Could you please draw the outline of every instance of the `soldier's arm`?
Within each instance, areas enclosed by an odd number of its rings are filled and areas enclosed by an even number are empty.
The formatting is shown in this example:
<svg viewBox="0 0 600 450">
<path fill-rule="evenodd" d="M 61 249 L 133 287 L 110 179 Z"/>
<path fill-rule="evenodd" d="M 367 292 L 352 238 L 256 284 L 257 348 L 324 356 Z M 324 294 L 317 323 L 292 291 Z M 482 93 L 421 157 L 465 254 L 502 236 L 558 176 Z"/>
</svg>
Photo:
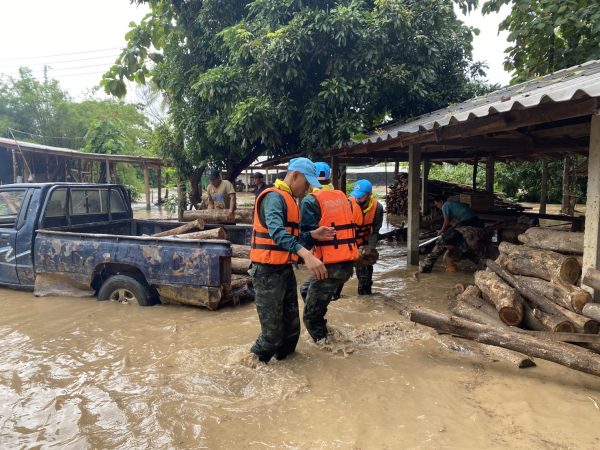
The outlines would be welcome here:
<svg viewBox="0 0 600 450">
<path fill-rule="evenodd" d="M 373 226 L 373 230 L 371 234 L 368 239 L 368 245 L 375 247 L 379 239 L 379 232 L 383 224 L 383 219 L 384 215 L 383 206 L 378 202 L 375 214 Z"/>
<path fill-rule="evenodd" d="M 269 232 L 269 234 L 278 246 L 292 253 L 297 253 L 302 247 L 298 238 L 290 233 L 285 229 L 286 215 L 286 206 L 285 201 L 282 196 L 270 191 L 265 197 L 261 204 L 261 209 L 260 214 Z"/>
</svg>

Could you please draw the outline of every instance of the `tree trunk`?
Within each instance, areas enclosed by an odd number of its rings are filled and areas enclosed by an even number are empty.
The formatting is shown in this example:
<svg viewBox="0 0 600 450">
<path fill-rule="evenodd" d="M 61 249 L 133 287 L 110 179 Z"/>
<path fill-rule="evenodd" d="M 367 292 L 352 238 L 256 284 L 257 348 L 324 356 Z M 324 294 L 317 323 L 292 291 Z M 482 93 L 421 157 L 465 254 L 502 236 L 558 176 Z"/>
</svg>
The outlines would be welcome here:
<svg viewBox="0 0 600 450">
<path fill-rule="evenodd" d="M 231 269 L 233 274 L 247 274 L 250 267 L 251 263 L 250 259 L 242 258 L 231 258 Z"/>
<path fill-rule="evenodd" d="M 509 328 L 500 318 L 497 310 L 479 296 L 482 292 L 475 286 L 468 286 L 464 292 L 457 296 L 456 301 L 456 305 L 451 309 L 454 314 L 481 324 L 485 324 L 502 328 Z"/>
<path fill-rule="evenodd" d="M 550 281 L 554 279 L 563 281 L 570 284 L 575 284 L 581 273 L 581 267 L 574 257 L 566 256 L 552 251 L 535 249 L 525 246 L 511 244 L 507 242 L 501 242 L 499 246 L 500 252 L 510 257 L 505 260 L 505 267 L 514 274 L 532 276 Z"/>
<path fill-rule="evenodd" d="M 192 206 L 196 205 L 200 203 L 202 199 L 202 193 L 200 184 L 203 173 L 206 167 L 202 166 L 199 168 L 194 169 L 192 173 L 188 179 L 190 183 L 189 199 Z"/>
<path fill-rule="evenodd" d="M 560 231 L 546 228 L 533 227 L 525 231 L 525 233 L 518 236 L 518 240 L 529 247 L 553 251 L 561 253 L 578 254 L 583 254 L 583 250 L 584 232 L 578 232 Z"/>
<path fill-rule="evenodd" d="M 199 218 L 194 221 L 185 224 L 175 228 L 158 233 L 151 235 L 154 237 L 162 237 L 180 235 L 196 229 L 203 230 L 205 225 L 202 219 Z"/>
<path fill-rule="evenodd" d="M 591 301 L 591 295 L 586 291 L 578 287 L 557 281 L 551 282 L 537 278 L 516 275 L 516 278 L 521 282 L 547 298 L 557 304 L 572 311 L 580 312 L 585 304 Z"/>
<path fill-rule="evenodd" d="M 565 157 L 564 160 L 563 173 L 562 194 L 561 213 L 568 215 L 573 215 L 573 211 L 571 211 L 571 183 L 572 161 L 572 157 Z"/>
<path fill-rule="evenodd" d="M 565 308 L 560 307 L 563 315 L 575 326 L 575 330 L 577 333 L 596 334 L 600 331 L 600 325 L 597 321 L 593 319 L 577 313 Z"/>
<path fill-rule="evenodd" d="M 517 290 L 524 298 L 528 300 L 536 307 L 548 314 L 553 315 L 564 321 L 568 320 L 564 315 L 558 305 L 549 300 L 544 296 L 538 293 L 525 283 L 521 283 L 515 276 L 511 274 L 495 262 L 491 260 L 487 260 L 486 263 L 487 267 L 494 272 L 509 285 Z"/>
<path fill-rule="evenodd" d="M 554 342 L 544 339 L 539 339 L 526 334 L 499 329 L 488 325 L 482 325 L 456 317 L 451 317 L 428 309 L 418 308 L 411 311 L 409 320 L 448 333 L 455 334 L 486 344 L 497 346 L 523 353 L 527 355 L 554 362 L 576 370 L 595 375 L 600 376 L 600 356 L 578 347 L 560 342 Z"/>
<path fill-rule="evenodd" d="M 492 361 L 504 360 L 514 365 L 519 368 L 527 368 L 536 366 L 535 362 L 527 356 L 517 352 L 503 348 L 471 341 L 466 339 L 445 334 L 437 337 L 437 339 L 442 345 L 451 350 L 471 355 L 478 355 L 486 358 Z"/>
<path fill-rule="evenodd" d="M 600 321 L 600 303 L 588 303 L 583 307 L 582 312 L 584 316 L 591 318 L 595 320 Z"/>
<path fill-rule="evenodd" d="M 564 332 L 575 333 L 575 326 L 570 321 L 566 320 L 559 316 L 548 314 L 536 308 L 531 308 L 529 305 L 525 304 L 524 309 L 524 313 L 525 317 L 524 322 L 527 327 L 533 330 L 541 331 Z"/>
<path fill-rule="evenodd" d="M 243 245 L 231 244 L 232 253 L 232 257 L 237 258 L 244 258 L 249 259 L 250 257 L 250 246 Z"/>
<path fill-rule="evenodd" d="M 211 239 L 227 239 L 227 233 L 223 228 L 219 227 L 214 229 L 201 231 L 193 233 L 189 233 L 175 236 L 174 237 L 182 239 L 210 240 Z"/>
<path fill-rule="evenodd" d="M 229 213 L 227 210 L 213 209 L 201 210 L 185 211 L 183 215 L 183 221 L 191 221 L 199 218 L 203 219 L 206 224 L 232 224 L 239 223 L 252 224 L 253 220 L 253 209 L 245 209 L 238 209 L 234 212 L 235 217 L 234 221 L 229 221 L 227 217 Z"/>
<path fill-rule="evenodd" d="M 583 279 L 583 284 L 584 284 L 597 290 L 600 290 L 600 271 L 596 270 L 596 269 L 592 268 L 588 269 Z"/>
<path fill-rule="evenodd" d="M 492 272 L 484 271 L 479 271 L 475 273 L 475 283 L 480 290 L 485 299 L 494 303 L 501 319 L 505 324 L 515 326 L 521 323 L 523 316 L 523 300 L 516 290 L 507 285 L 499 276 Z"/>
<path fill-rule="evenodd" d="M 232 275 L 231 283 L 230 285 L 232 290 L 241 288 L 245 286 L 249 286 L 252 284 L 252 280 L 250 276 L 248 275 Z"/>
</svg>

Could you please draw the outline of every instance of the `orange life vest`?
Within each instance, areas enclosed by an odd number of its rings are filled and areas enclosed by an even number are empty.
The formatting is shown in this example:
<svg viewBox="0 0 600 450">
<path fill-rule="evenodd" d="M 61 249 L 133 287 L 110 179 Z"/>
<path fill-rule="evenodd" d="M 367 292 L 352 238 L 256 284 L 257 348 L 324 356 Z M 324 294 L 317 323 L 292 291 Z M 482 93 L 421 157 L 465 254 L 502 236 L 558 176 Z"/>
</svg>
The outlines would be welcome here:
<svg viewBox="0 0 600 450">
<path fill-rule="evenodd" d="M 286 218 L 285 229 L 291 234 L 297 237 L 299 236 L 299 223 L 300 215 L 298 206 L 292 195 L 283 190 L 272 187 L 262 191 L 256 199 L 254 208 L 253 231 L 251 239 L 251 244 L 250 257 L 251 261 L 257 263 L 279 265 L 292 263 L 298 261 L 298 256 L 278 246 L 269 234 L 268 229 L 261 221 L 259 212 L 261 203 L 267 194 L 271 192 L 275 192 L 284 198 L 286 206 Z"/>
<path fill-rule="evenodd" d="M 325 241 L 315 241 L 315 247 L 312 253 L 325 264 L 329 264 L 341 262 L 352 261 L 358 258 L 358 251 L 355 239 L 354 223 L 352 217 L 352 210 L 349 202 L 344 193 L 338 190 L 329 190 L 321 189 L 309 194 L 314 196 L 319 204 L 321 212 L 320 226 L 335 227 L 336 235 L 333 239 Z"/>
<path fill-rule="evenodd" d="M 369 237 L 373 231 L 373 225 L 378 204 L 377 200 L 373 198 L 373 206 L 369 211 L 365 213 L 354 197 L 350 197 L 350 201 L 352 202 L 353 220 L 356 226 L 356 240 L 359 247 L 367 243 Z"/>
</svg>

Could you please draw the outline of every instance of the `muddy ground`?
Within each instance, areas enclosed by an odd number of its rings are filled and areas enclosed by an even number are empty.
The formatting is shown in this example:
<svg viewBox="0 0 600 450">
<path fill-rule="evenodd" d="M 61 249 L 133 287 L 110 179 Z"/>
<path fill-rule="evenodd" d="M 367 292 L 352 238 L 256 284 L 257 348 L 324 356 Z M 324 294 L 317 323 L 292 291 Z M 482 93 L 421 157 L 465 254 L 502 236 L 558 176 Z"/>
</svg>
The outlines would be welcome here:
<svg viewBox="0 0 600 450">
<path fill-rule="evenodd" d="M 30 293 L 0 289 L 0 444 L 1 448 L 302 448 L 403 448 L 426 449 L 451 448 L 600 448 L 600 379 L 538 360 L 538 368 L 518 369 L 504 362 L 492 362 L 451 352 L 436 343 L 434 332 L 406 321 L 380 296 L 357 298 L 355 278 L 344 289 L 346 297 L 332 304 L 328 317 L 335 339 L 334 352 L 317 349 L 304 330 L 295 356 L 252 370 L 238 363 L 260 331 L 253 303 L 212 312 L 197 308 L 161 305 L 149 308 L 85 299 L 51 297 L 35 299 Z M 399 256 L 403 248 L 384 243 L 375 275 L 375 290 L 404 304 L 423 304 L 441 311 L 447 311 L 446 291 L 458 281 L 469 282 L 471 274 L 446 274 L 438 271 L 415 282 Z"/>
</svg>

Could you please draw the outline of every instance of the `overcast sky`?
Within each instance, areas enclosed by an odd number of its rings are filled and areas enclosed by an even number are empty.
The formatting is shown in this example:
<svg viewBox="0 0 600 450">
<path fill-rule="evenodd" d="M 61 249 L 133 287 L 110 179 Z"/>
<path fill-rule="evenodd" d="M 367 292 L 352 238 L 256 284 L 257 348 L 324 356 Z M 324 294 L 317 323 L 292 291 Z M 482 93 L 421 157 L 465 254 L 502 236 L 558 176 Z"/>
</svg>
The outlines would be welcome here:
<svg viewBox="0 0 600 450">
<path fill-rule="evenodd" d="M 129 22 L 138 22 L 148 11 L 147 7 L 138 7 L 125 0 L 0 0 L 0 9 L 3 22 L 0 32 L 0 74 L 16 75 L 19 66 L 29 66 L 36 76 L 42 77 L 44 64 L 50 67 L 49 76 L 58 80 L 75 98 L 80 98 L 100 81 L 101 75 L 109 68 L 124 45 Z M 479 28 L 482 32 L 474 41 L 474 59 L 486 61 L 489 65 L 488 78 L 493 83 L 507 84 L 511 77 L 501 68 L 504 57 L 503 51 L 508 45 L 505 39 L 506 34 L 498 36 L 497 30 L 501 17 L 496 15 L 483 17 L 476 12 L 464 19 L 467 24 Z"/>
</svg>

